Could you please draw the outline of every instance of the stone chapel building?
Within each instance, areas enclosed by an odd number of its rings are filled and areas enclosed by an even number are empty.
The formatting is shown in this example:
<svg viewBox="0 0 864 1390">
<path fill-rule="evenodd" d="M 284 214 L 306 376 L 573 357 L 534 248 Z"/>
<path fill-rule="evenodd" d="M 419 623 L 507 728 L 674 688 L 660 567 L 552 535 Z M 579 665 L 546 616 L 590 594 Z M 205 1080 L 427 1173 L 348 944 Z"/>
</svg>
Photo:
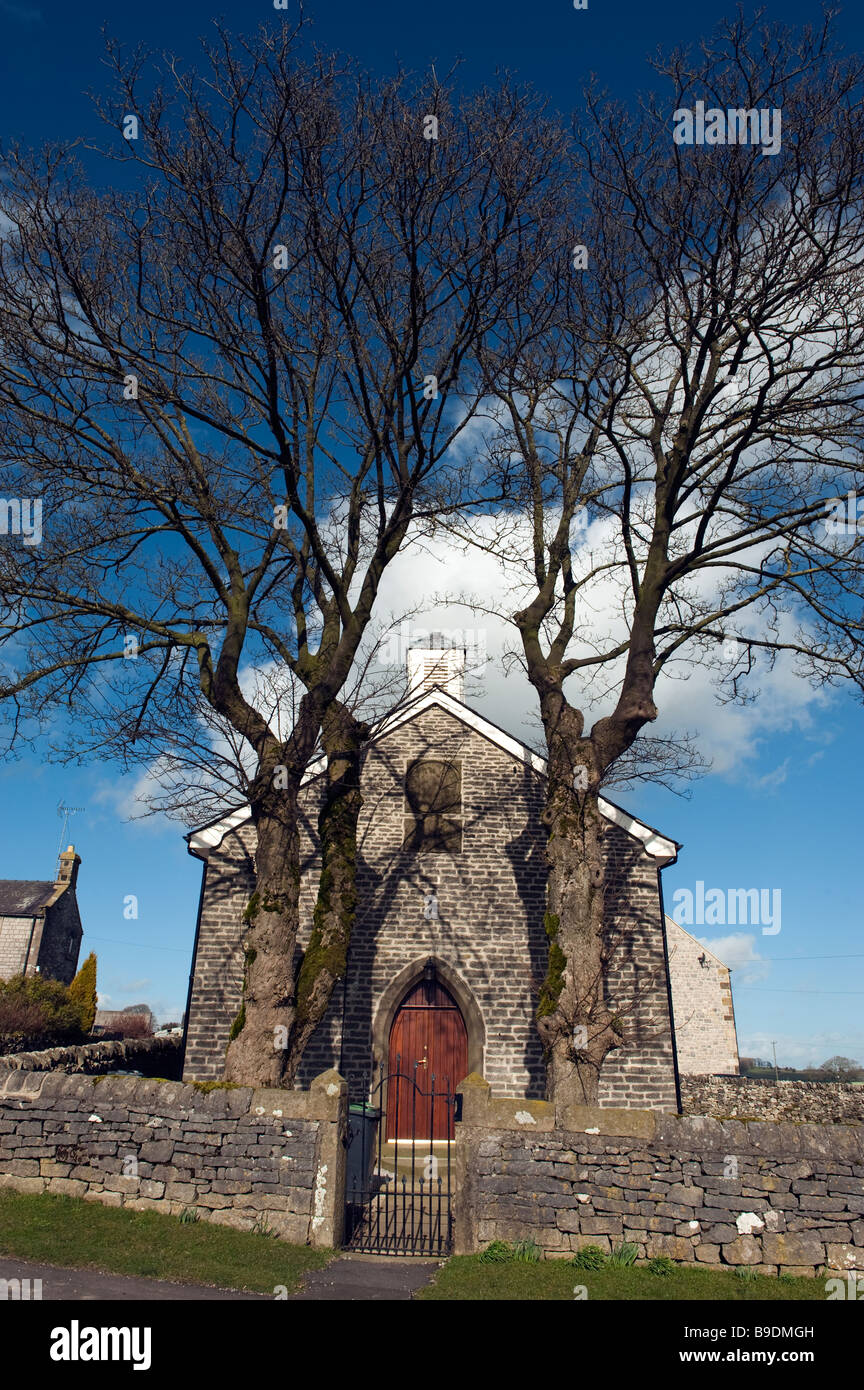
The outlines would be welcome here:
<svg viewBox="0 0 864 1390">
<path fill-rule="evenodd" d="M 406 700 L 376 726 L 364 754 L 357 865 L 358 904 L 346 972 L 302 1061 L 298 1085 L 333 1066 L 348 1079 L 352 1100 L 364 1100 L 385 1073 L 415 1066 L 452 1091 L 470 1071 L 484 1075 L 495 1096 L 541 1098 L 545 1090 L 544 1064 L 534 1019 L 538 988 L 545 975 L 548 945 L 543 928 L 546 871 L 542 811 L 545 763 L 542 758 L 462 702 L 463 651 L 422 649 L 409 652 L 409 690 Z M 661 870 L 677 858 L 678 844 L 605 799 L 600 805 L 609 822 L 607 904 L 610 957 L 609 994 L 624 1023 L 627 1045 L 608 1057 L 601 1079 L 602 1105 L 679 1110 L 681 1058 L 676 1054 L 676 978 L 682 982 L 681 1010 L 691 1040 L 699 1034 L 699 1019 L 730 1013 L 720 972 L 692 965 L 685 941 L 700 945 L 673 922 L 679 970 L 670 973 L 670 944 L 662 897 Z M 242 1000 L 242 914 L 253 890 L 255 835 L 246 806 L 186 836 L 190 853 L 204 864 L 187 1013 L 184 1080 L 221 1078 L 230 1028 Z M 302 797 L 301 946 L 308 936 L 318 884 L 317 818 L 323 782 L 321 762 L 309 768 Z M 689 1049 L 701 1070 L 738 1071 L 733 1032 Z"/>
</svg>

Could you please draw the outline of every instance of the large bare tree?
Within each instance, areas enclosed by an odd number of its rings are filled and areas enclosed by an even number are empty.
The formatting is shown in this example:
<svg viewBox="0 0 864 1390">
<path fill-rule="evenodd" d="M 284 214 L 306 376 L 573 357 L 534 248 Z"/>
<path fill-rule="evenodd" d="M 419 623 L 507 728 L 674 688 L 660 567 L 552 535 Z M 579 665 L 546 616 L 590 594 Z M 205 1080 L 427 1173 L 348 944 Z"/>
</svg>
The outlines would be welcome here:
<svg viewBox="0 0 864 1390">
<path fill-rule="evenodd" d="M 555 175 L 562 136 L 534 99 L 506 85 L 458 99 L 435 79 L 375 81 L 336 57 L 307 53 L 288 25 L 242 42 L 217 29 L 202 71 L 108 45 L 113 89 L 97 103 L 110 134 L 107 146 L 9 152 L 0 247 L 0 456 L 5 497 L 41 500 L 43 536 L 6 536 L 0 560 L 2 689 L 12 745 L 50 733 L 57 756 L 118 754 L 128 761 L 164 754 L 175 772 L 196 745 L 202 712 L 234 744 L 257 835 L 256 887 L 245 913 L 243 1002 L 227 1052 L 226 1077 L 261 1084 L 288 1084 L 342 970 L 353 917 L 359 754 L 366 727 L 343 696 L 387 566 L 410 536 L 471 498 L 475 480 L 458 438 L 488 388 L 477 345 L 501 342 L 515 292 L 523 299 L 560 186 Z M 326 794 L 320 821 L 322 872 L 311 937 L 297 967 L 300 874 L 296 798 L 316 747 L 326 754 Z M 255 697 L 254 667 L 291 676 L 293 697 Z"/>
<path fill-rule="evenodd" d="M 563 1102 L 597 1101 L 604 1058 L 631 1040 L 607 989 L 612 944 L 604 914 L 606 879 L 600 791 L 658 716 L 657 678 L 696 661 L 715 666 L 720 698 L 748 698 L 750 673 L 768 668 L 782 655 L 815 683 L 864 685 L 861 534 L 854 524 L 841 528 L 830 500 L 863 489 L 860 456 L 864 378 L 864 138 L 860 63 L 840 61 L 829 52 L 827 32 L 758 31 L 741 18 L 723 25 L 695 56 L 680 51 L 654 64 L 668 85 L 634 111 L 589 95 L 576 141 L 583 196 L 569 224 L 572 264 L 561 259 L 549 281 L 544 314 L 534 311 L 532 351 L 499 375 L 487 429 L 489 474 L 512 500 L 495 518 L 458 529 L 508 561 L 520 594 L 518 611 L 499 608 L 518 630 L 525 669 L 537 695 L 548 756 L 546 804 L 549 963 L 537 1010 L 552 1097 Z M 740 111 L 746 131 L 782 128 L 782 147 L 763 153 L 759 144 L 675 142 L 701 101 L 705 128 L 722 135 Z"/>
</svg>

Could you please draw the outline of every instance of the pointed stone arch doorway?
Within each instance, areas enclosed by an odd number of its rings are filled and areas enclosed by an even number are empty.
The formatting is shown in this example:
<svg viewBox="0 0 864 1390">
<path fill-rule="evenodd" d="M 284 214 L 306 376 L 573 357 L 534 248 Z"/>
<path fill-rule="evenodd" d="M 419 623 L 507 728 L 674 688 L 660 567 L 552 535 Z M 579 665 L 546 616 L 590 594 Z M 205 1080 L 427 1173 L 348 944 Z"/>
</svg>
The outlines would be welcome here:
<svg viewBox="0 0 864 1390">
<path fill-rule="evenodd" d="M 435 1140 L 453 1139 L 453 1091 L 468 1072 L 468 1044 L 467 1029 L 457 1002 L 443 984 L 431 972 L 407 992 L 397 1010 L 391 1028 L 389 1046 L 386 1140 L 413 1139 L 419 1135 Z"/>
<path fill-rule="evenodd" d="M 447 963 L 430 956 L 403 968 L 382 996 L 373 1027 L 373 1056 L 381 1077 L 401 1072 L 405 1080 L 388 1086 L 386 1140 L 395 1139 L 398 1119 L 399 1138 L 408 1138 L 409 1130 L 441 1139 L 452 1139 L 452 1117 L 442 1099 L 452 1093 L 470 1071 L 483 1071 L 485 1031 L 480 1011 L 463 981 Z M 432 1102 L 432 1076 L 437 1101 Z"/>
<path fill-rule="evenodd" d="M 346 1247 L 376 1254 L 447 1255 L 452 1245 L 453 1150 L 456 1088 L 470 1071 L 483 1071 L 485 1033 L 483 1019 L 469 989 L 452 967 L 435 957 L 424 957 L 404 967 L 381 995 L 373 1022 L 373 1070 L 379 1076 L 370 1093 L 372 1120 L 348 1141 L 356 1147 L 355 1180 L 346 1187 Z"/>
</svg>

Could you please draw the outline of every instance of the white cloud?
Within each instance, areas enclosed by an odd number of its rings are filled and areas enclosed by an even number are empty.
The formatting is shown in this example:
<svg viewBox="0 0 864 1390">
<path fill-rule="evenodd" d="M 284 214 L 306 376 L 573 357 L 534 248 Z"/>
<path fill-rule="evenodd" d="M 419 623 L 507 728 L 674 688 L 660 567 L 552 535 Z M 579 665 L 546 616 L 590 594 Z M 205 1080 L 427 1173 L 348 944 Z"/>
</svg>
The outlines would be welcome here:
<svg viewBox="0 0 864 1390">
<path fill-rule="evenodd" d="M 520 667 L 511 664 L 506 676 L 501 661 L 504 651 L 519 649 L 518 633 L 505 617 L 525 602 L 530 577 L 518 563 L 508 564 L 476 546 L 461 545 L 443 534 L 403 550 L 387 570 L 380 591 L 380 612 L 394 615 L 418 608 L 413 624 L 430 630 L 482 627 L 490 660 L 478 691 L 488 716 L 517 735 L 537 725 L 537 697 Z M 816 721 L 833 697 L 812 687 L 795 672 L 793 656 L 780 652 L 773 669 L 759 668 L 749 688 L 761 688 L 762 698 L 745 705 L 717 702 L 716 674 L 690 652 L 675 666 L 667 666 L 658 681 L 656 697 L 660 715 L 649 731 L 654 736 L 687 729 L 698 735 L 700 751 L 713 762 L 713 772 L 767 791 L 781 785 L 789 773 L 789 762 L 758 778 L 750 772 L 768 738 L 795 730 L 802 738 L 825 739 L 824 729 Z M 580 637 L 587 653 L 591 642 L 603 639 L 621 640 L 626 631 L 618 581 L 607 576 L 593 584 L 580 616 Z M 589 710 L 592 718 L 610 710 L 613 696 L 599 689 L 581 689 L 576 675 L 568 683 L 568 698 Z M 584 536 L 583 550 L 608 553 L 613 542 L 612 523 L 595 519 Z M 491 538 L 496 523 L 494 517 L 477 524 L 478 539 Z M 780 635 L 791 635 L 795 619 L 779 617 Z M 615 664 L 610 664 L 604 683 L 614 692 Z M 714 583 L 710 576 L 702 576 L 699 584 Z M 469 682 L 468 700 L 475 702 Z"/>
<path fill-rule="evenodd" d="M 766 978 L 770 973 L 770 962 L 759 955 L 756 945 L 756 938 L 753 934 L 741 932 L 715 938 L 697 936 L 698 941 L 705 945 L 735 973 L 733 984 L 751 983 Z"/>
<path fill-rule="evenodd" d="M 781 785 L 787 780 L 791 758 L 786 758 L 782 764 L 760 777 L 755 779 L 753 784 L 756 789 L 772 789 Z"/>
<path fill-rule="evenodd" d="M 848 1056 L 856 1060 L 864 1059 L 864 1039 L 859 1035 L 844 1033 L 838 1030 L 824 1030 L 803 1040 L 798 1036 L 784 1034 L 774 1031 L 770 1033 L 754 1032 L 739 1035 L 739 1051 L 741 1055 L 773 1060 L 773 1048 L 776 1043 L 777 1064 L 799 1067 L 819 1067 L 833 1055 Z"/>
<path fill-rule="evenodd" d="M 106 780 L 99 783 L 90 798 L 93 804 L 107 807 L 114 818 L 124 821 L 134 820 L 137 828 L 153 833 L 163 833 L 167 830 L 177 834 L 177 823 L 159 813 L 146 817 L 142 816 L 148 794 L 156 792 L 160 784 L 157 774 L 158 763 L 154 764 L 135 775 Z M 98 824 L 101 817 L 91 817 L 93 823 Z"/>
<path fill-rule="evenodd" d="M 522 522 L 511 523 L 509 562 L 481 547 L 494 538 L 500 519 L 489 516 L 474 520 L 477 545 L 468 545 L 442 532 L 410 542 L 388 567 L 381 585 L 367 651 L 409 612 L 411 633 L 444 631 L 476 651 L 480 640 L 488 660 L 481 675 L 468 675 L 465 699 L 514 735 L 542 748 L 536 696 L 521 667 L 519 635 L 506 617 L 526 602 L 532 584 L 527 533 Z M 781 786 L 794 771 L 790 759 L 760 774 L 755 767 L 770 738 L 795 731 L 801 744 L 826 742 L 830 737 L 820 716 L 835 696 L 814 689 L 795 672 L 792 654 L 779 653 L 772 671 L 758 665 L 748 689 L 763 696 L 744 705 L 717 701 L 717 672 L 700 661 L 698 652 L 686 650 L 682 659 L 662 672 L 655 692 L 660 716 L 648 732 L 653 736 L 690 731 L 716 774 L 767 794 Z M 575 653 L 620 641 L 627 634 L 620 578 L 609 571 L 598 576 L 583 593 Z M 272 719 L 275 713 L 284 731 L 290 723 L 292 677 L 270 661 L 258 671 L 246 667 L 240 676 L 245 695 Z M 94 797 L 122 819 L 140 817 L 144 802 L 165 785 L 158 760 L 134 778 L 104 782 Z M 590 688 L 576 675 L 567 683 L 568 698 L 587 710 L 590 721 L 611 709 L 624 661 L 609 666 Z M 616 543 L 614 520 L 596 519 L 579 535 L 581 556 L 612 555 Z M 176 833 L 177 823 L 160 814 L 137 822 L 151 833 Z M 698 575 L 692 590 L 704 596 L 718 579 L 708 572 Z M 795 619 L 782 614 L 777 617 L 779 636 L 792 636 Z M 212 732 L 214 755 L 225 751 L 217 731 Z"/>
</svg>

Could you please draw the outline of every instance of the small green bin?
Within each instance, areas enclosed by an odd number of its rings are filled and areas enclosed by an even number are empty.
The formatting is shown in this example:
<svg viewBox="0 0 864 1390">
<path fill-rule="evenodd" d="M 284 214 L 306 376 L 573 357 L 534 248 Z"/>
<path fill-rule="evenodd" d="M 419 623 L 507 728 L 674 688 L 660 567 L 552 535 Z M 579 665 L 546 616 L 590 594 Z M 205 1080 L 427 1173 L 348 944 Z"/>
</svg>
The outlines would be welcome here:
<svg viewBox="0 0 864 1390">
<path fill-rule="evenodd" d="M 377 1127 L 382 1111 L 364 1102 L 349 1104 L 346 1182 L 346 1198 L 352 1202 L 354 1193 L 369 1192 L 377 1148 Z"/>
</svg>

